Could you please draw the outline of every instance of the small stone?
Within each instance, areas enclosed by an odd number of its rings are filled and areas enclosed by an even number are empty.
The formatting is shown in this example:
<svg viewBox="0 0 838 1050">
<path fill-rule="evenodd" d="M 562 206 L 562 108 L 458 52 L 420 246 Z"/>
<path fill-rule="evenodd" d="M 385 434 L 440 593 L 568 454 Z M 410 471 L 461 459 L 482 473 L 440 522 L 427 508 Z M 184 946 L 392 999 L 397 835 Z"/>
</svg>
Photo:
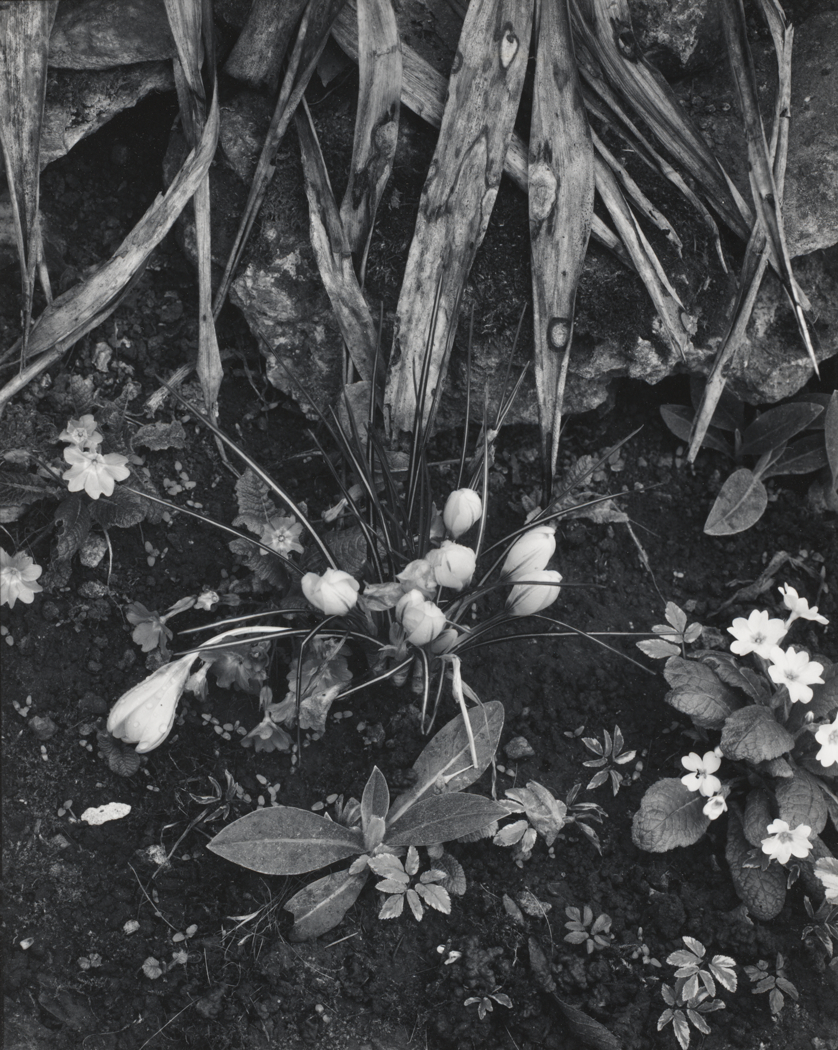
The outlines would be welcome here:
<svg viewBox="0 0 838 1050">
<path fill-rule="evenodd" d="M 78 593 L 81 597 L 93 599 L 103 598 L 108 593 L 107 588 L 104 584 L 98 581 L 85 581 L 78 587 Z"/>
<path fill-rule="evenodd" d="M 514 761 L 534 756 L 535 752 L 524 736 L 517 736 L 510 741 L 504 748 L 505 753 L 510 760 Z"/>
<path fill-rule="evenodd" d="M 41 615 L 44 620 L 48 622 L 56 622 L 60 617 L 60 609 L 54 602 L 46 601 L 41 605 Z"/>
<path fill-rule="evenodd" d="M 101 563 L 108 549 L 106 540 L 103 536 L 97 535 L 91 535 L 87 539 L 81 549 L 79 556 L 82 565 L 89 568 L 95 568 Z"/>
<path fill-rule="evenodd" d="M 44 741 L 53 737 L 58 731 L 58 727 L 49 716 L 45 716 L 35 715 L 29 721 L 29 727 L 38 739 Z"/>
<path fill-rule="evenodd" d="M 78 702 L 78 707 L 80 712 L 96 715 L 103 715 L 108 713 L 109 706 L 106 700 L 92 692 L 87 692 Z"/>
</svg>

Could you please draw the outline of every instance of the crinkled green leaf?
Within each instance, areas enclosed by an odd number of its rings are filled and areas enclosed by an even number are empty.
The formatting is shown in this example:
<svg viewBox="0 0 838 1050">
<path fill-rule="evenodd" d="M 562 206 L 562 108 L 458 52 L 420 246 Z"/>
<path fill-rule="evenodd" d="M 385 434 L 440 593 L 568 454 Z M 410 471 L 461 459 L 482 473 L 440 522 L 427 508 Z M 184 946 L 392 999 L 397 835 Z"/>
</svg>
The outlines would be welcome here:
<svg viewBox="0 0 838 1050">
<path fill-rule="evenodd" d="M 636 846 L 651 852 L 664 852 L 676 847 L 690 845 L 696 842 L 708 828 L 710 821 L 702 812 L 706 799 L 698 793 L 689 791 L 679 779 L 667 778 L 657 782 L 648 789 L 642 800 L 640 809 L 633 818 L 632 837 Z"/>
<path fill-rule="evenodd" d="M 794 748 L 794 739 L 788 731 L 778 723 L 769 709 L 759 706 L 751 705 L 733 712 L 725 721 L 720 746 L 725 756 L 734 759 L 742 759 L 752 762 L 777 758 Z"/>
<path fill-rule="evenodd" d="M 758 848 L 763 840 L 767 835 L 767 825 L 774 819 L 771 804 L 771 796 L 764 788 L 754 788 L 748 794 L 745 806 L 743 832 L 747 840 L 752 847 Z"/>
<path fill-rule="evenodd" d="M 729 813 L 726 857 L 737 893 L 755 919 L 766 921 L 775 918 L 781 911 L 785 902 L 787 873 L 783 867 L 773 861 L 766 869 L 744 867 L 751 848 L 744 834 L 741 823 L 735 811 Z"/>
<path fill-rule="evenodd" d="M 186 435 L 182 422 L 175 420 L 169 423 L 160 422 L 141 426 L 133 435 L 131 442 L 133 448 L 143 447 L 153 451 L 185 447 L 186 441 Z"/>
<path fill-rule="evenodd" d="M 809 825 L 815 835 L 819 835 L 824 829 L 828 815 L 825 796 L 816 778 L 802 769 L 797 769 L 793 777 L 780 782 L 774 791 L 779 809 L 780 819 L 785 820 L 792 829 L 800 824 Z"/>
</svg>

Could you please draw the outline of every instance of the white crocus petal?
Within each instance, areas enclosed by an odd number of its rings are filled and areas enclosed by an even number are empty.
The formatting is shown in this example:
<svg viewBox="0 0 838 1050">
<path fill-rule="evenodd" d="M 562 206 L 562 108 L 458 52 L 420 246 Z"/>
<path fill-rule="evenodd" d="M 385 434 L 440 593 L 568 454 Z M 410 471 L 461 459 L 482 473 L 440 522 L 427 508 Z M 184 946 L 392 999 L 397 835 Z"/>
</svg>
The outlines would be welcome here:
<svg viewBox="0 0 838 1050">
<path fill-rule="evenodd" d="M 821 746 L 815 757 L 818 762 L 825 767 L 829 767 L 838 762 L 838 713 L 831 724 L 821 725 L 815 733 L 815 739 Z"/>
<path fill-rule="evenodd" d="M 735 641 L 731 643 L 731 652 L 742 657 L 752 653 L 768 660 L 770 650 L 780 642 L 785 635 L 787 628 L 782 620 L 770 617 L 765 610 L 754 610 L 747 619 L 741 617 L 734 619 L 732 626 L 726 630 L 735 637 Z"/>
<path fill-rule="evenodd" d="M 805 651 L 796 651 L 793 646 L 784 651 L 778 646 L 774 646 L 769 653 L 770 665 L 768 669 L 769 676 L 774 683 L 787 688 L 792 703 L 809 703 L 813 696 L 812 684 L 823 684 L 824 680 L 821 676 L 825 668 L 819 662 L 811 660 Z"/>
<path fill-rule="evenodd" d="M 711 820 L 716 820 L 728 809 L 726 801 L 723 795 L 716 794 L 709 798 L 703 807 L 702 812 Z"/>
<path fill-rule="evenodd" d="M 304 595 L 310 603 L 328 616 L 344 616 L 357 604 L 359 585 L 358 581 L 348 573 L 342 570 L 327 568 L 322 575 L 311 572 L 306 573 L 301 580 L 301 587 Z"/>
<path fill-rule="evenodd" d="M 503 575 L 516 579 L 522 578 L 533 572 L 544 570 L 555 552 L 556 546 L 555 527 L 551 525 L 542 525 L 534 528 L 520 536 L 514 543 L 508 552 L 501 571 Z"/>
<path fill-rule="evenodd" d="M 436 579 L 439 585 L 455 590 L 460 591 L 471 582 L 476 568 L 476 556 L 474 551 L 470 548 L 451 541 L 444 541 L 438 549 L 432 550 L 426 556 L 427 562 L 433 567 Z"/>
<path fill-rule="evenodd" d="M 397 574 L 396 578 L 404 587 L 405 593 L 413 589 L 421 590 L 425 598 L 432 598 L 436 593 L 439 585 L 433 565 L 426 559 L 422 558 L 409 562 L 403 571 Z"/>
<path fill-rule="evenodd" d="M 808 856 L 813 845 L 810 840 L 811 826 L 800 824 L 792 830 L 786 821 L 777 819 L 767 826 L 768 836 L 762 840 L 761 845 L 762 852 L 784 865 L 789 861 L 792 856 L 802 859 Z"/>
<path fill-rule="evenodd" d="M 427 644 L 440 636 L 445 624 L 445 613 L 432 602 L 425 599 L 421 591 L 414 589 L 402 597 L 395 607 L 396 617 L 402 625 L 407 641 L 418 646 Z"/>
<path fill-rule="evenodd" d="M 469 488 L 464 488 L 453 491 L 448 497 L 443 513 L 443 521 L 446 528 L 455 540 L 473 526 L 480 518 L 482 514 L 482 500 L 477 492 Z"/>
<path fill-rule="evenodd" d="M 192 653 L 163 666 L 123 695 L 112 708 L 107 721 L 107 730 L 115 737 L 136 746 L 137 753 L 145 753 L 159 746 L 169 734 L 174 723 L 178 703 L 190 676 L 190 669 L 199 655 Z"/>
<path fill-rule="evenodd" d="M 778 588 L 783 598 L 783 603 L 791 614 L 786 623 L 787 628 L 795 619 L 801 618 L 827 625 L 830 620 L 818 613 L 818 606 L 810 607 L 806 599 L 798 595 L 797 590 L 786 583 Z"/>
<path fill-rule="evenodd" d="M 528 573 L 527 578 L 519 581 L 511 589 L 506 602 L 506 610 L 509 615 L 517 617 L 536 615 L 554 603 L 559 595 L 562 576 L 557 570 L 540 570 L 542 571 Z"/>
</svg>

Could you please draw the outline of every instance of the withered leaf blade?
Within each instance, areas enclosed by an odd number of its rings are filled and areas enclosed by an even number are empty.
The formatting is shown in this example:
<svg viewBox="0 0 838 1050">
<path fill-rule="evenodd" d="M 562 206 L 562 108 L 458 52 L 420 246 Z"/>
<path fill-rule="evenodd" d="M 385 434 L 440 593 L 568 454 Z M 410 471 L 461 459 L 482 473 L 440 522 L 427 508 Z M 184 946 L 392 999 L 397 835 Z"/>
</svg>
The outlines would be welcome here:
<svg viewBox="0 0 838 1050">
<path fill-rule="evenodd" d="M 468 9 L 453 64 L 439 138 L 421 198 L 418 217 L 397 309 L 397 332 L 385 399 L 392 434 L 412 431 L 418 404 L 417 384 L 420 374 L 427 373 L 427 394 L 421 422 L 426 425 L 432 394 L 444 380 L 462 292 L 475 255 L 485 233 L 496 197 L 526 71 L 532 24 L 532 8 L 529 0 L 473 0 Z M 424 364 L 432 301 L 439 286 L 438 320 L 428 347 L 429 362 Z"/>
<path fill-rule="evenodd" d="M 372 380 L 377 340 L 375 326 L 352 264 L 352 259 L 322 155 L 308 108 L 304 100 L 296 116 L 296 126 L 301 148 L 306 193 L 309 205 L 311 240 L 321 277 L 332 305 L 352 361 L 362 378 L 367 381 Z"/>
<path fill-rule="evenodd" d="M 391 0 L 358 0 L 359 91 L 350 176 L 341 207 L 341 217 L 359 278 L 363 278 L 376 211 L 392 171 L 398 136 L 402 81 L 402 59 L 399 34 Z"/>
<path fill-rule="evenodd" d="M 594 163 L 592 143 L 577 73 L 566 0 L 541 0 L 537 8 L 536 66 L 529 152 L 529 184 L 528 201 L 532 266 L 536 386 L 538 395 L 543 459 L 551 482 L 557 459 L 563 400 L 571 346 L 576 292 L 583 268 L 592 224 L 594 191 Z"/>
<path fill-rule="evenodd" d="M 31 318 L 35 271 L 42 253 L 38 219 L 39 203 L 40 143 L 46 88 L 49 39 L 57 8 L 57 0 L 40 3 L 0 4 L 0 138 L 9 188 L 12 214 L 21 272 L 21 285 L 23 297 L 21 366 L 25 367 Z"/>
<path fill-rule="evenodd" d="M 271 93 L 276 92 L 283 60 L 307 0 L 253 0 L 247 20 L 224 66 L 224 73 L 257 89 L 267 87 Z"/>
</svg>

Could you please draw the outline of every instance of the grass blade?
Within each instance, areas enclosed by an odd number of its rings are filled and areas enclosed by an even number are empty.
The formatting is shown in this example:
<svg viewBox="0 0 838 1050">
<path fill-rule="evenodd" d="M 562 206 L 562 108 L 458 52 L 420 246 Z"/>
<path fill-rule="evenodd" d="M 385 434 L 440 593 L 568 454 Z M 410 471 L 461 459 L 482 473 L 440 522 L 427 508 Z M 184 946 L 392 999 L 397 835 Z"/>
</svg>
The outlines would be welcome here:
<svg viewBox="0 0 838 1050">
<path fill-rule="evenodd" d="M 57 8 L 57 0 L 34 4 L 19 3 L 0 5 L 0 140 L 10 194 L 12 216 L 21 271 L 22 306 L 21 369 L 26 367 L 32 311 L 35 274 L 42 257 L 39 217 L 40 140 L 46 91 L 49 39 Z M 44 289 L 50 298 L 48 283 Z"/>
<path fill-rule="evenodd" d="M 541 0 L 537 7 L 536 67 L 529 151 L 529 222 L 532 266 L 536 387 L 538 394 L 543 458 L 549 491 L 557 460 L 563 401 L 571 348 L 576 292 L 583 268 L 592 224 L 594 192 L 594 160 L 592 143 L 577 73 L 566 0 Z"/>
<path fill-rule="evenodd" d="M 402 59 L 399 35 L 391 0 L 358 0 L 359 90 L 350 176 L 341 207 L 341 217 L 359 278 L 363 284 L 366 261 L 376 212 L 391 173 L 397 144 L 402 83 Z"/>
<path fill-rule="evenodd" d="M 434 157 L 424 186 L 397 310 L 397 355 L 391 364 L 385 401 L 389 408 L 392 434 L 411 431 L 418 404 L 413 385 L 423 364 L 431 295 L 441 281 L 439 321 L 430 349 L 429 390 L 443 383 L 446 351 L 456 327 L 458 302 L 477 250 L 486 231 L 496 197 L 526 71 L 533 13 L 528 0 L 471 0 L 449 82 L 449 91 Z"/>
</svg>

